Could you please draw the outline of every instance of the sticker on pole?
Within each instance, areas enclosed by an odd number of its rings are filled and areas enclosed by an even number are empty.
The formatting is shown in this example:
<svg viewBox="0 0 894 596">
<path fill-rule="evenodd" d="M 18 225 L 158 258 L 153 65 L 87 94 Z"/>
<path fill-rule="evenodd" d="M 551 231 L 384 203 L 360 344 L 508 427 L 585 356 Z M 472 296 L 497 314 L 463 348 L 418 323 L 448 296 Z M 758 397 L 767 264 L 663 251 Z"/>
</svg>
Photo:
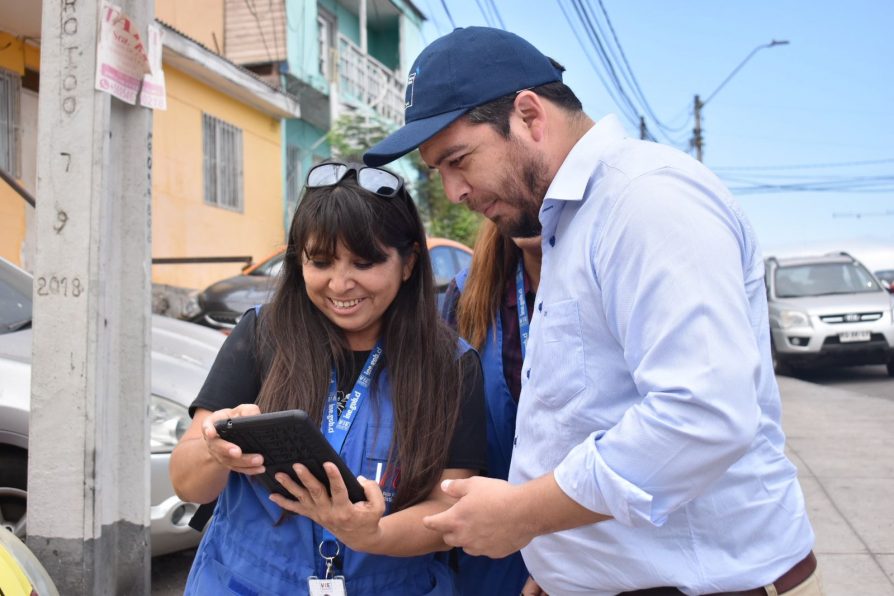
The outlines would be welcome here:
<svg viewBox="0 0 894 596">
<path fill-rule="evenodd" d="M 102 6 L 102 13 L 99 42 L 97 48 L 97 66 L 95 88 L 106 92 L 131 105 L 135 104 L 145 76 L 151 73 L 147 47 L 140 36 L 135 23 L 125 15 L 120 7 L 104 2 Z"/>
<path fill-rule="evenodd" d="M 162 56 L 164 31 L 158 24 L 152 23 L 148 25 L 148 59 L 151 73 L 144 75 L 140 98 L 140 102 L 142 106 L 157 110 L 166 110 L 166 93 L 164 73 L 162 67 Z"/>
</svg>

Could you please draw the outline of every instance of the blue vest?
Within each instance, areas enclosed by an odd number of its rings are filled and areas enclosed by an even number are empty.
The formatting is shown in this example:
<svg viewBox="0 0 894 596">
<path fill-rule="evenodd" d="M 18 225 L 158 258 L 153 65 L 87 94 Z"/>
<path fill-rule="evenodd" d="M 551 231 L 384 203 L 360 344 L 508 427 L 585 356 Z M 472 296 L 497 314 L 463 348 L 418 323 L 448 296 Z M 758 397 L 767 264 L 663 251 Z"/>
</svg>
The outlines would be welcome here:
<svg viewBox="0 0 894 596">
<path fill-rule="evenodd" d="M 241 596 L 304 595 L 308 594 L 308 576 L 325 577 L 325 564 L 317 549 L 323 539 L 321 527 L 298 515 L 283 515 L 284 511 L 268 499 L 268 492 L 256 481 L 242 474 L 230 473 L 227 485 L 219 497 L 212 521 L 200 545 L 188 578 L 185 594 L 210 595 L 235 594 Z M 338 573 L 345 576 L 347 594 L 352 595 L 412 595 L 453 596 L 456 592 L 449 569 L 436 554 L 413 557 L 389 557 L 353 551 L 342 545 L 343 567 Z M 379 376 L 378 389 L 359 411 L 340 453 L 348 466 L 355 474 L 375 479 L 377 463 L 385 470 L 380 483 L 385 494 L 396 491 L 396 475 L 386 467 L 393 429 L 393 413 L 386 369 Z"/>
<path fill-rule="evenodd" d="M 505 379 L 502 357 L 502 324 L 499 308 L 496 313 L 495 324 L 496 336 L 489 330 L 480 353 L 484 376 L 487 414 L 488 477 L 507 480 L 513 445 L 517 407 Z M 460 550 L 458 554 L 458 584 L 461 594 L 469 596 L 482 595 L 518 595 L 529 575 L 519 551 L 497 561 L 486 557 L 471 556 Z M 459 292 L 463 290 L 468 271 L 464 269 L 455 279 Z M 518 308 L 527 308 L 523 303 Z"/>
</svg>

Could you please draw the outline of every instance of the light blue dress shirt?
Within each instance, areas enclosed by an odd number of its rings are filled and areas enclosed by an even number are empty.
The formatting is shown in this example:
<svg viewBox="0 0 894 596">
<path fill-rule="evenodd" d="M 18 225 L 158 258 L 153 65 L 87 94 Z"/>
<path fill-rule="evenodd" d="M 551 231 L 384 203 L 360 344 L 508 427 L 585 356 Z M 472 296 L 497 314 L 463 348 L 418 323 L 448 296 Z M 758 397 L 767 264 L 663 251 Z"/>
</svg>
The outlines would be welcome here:
<svg viewBox="0 0 894 596">
<path fill-rule="evenodd" d="M 815 542 L 793 464 L 785 457 L 779 397 L 771 360 L 763 261 L 751 226 L 722 183 L 699 162 L 669 147 L 628 138 L 616 118 L 610 115 L 597 123 L 573 148 L 550 185 L 539 216 L 544 228 L 542 271 L 523 374 L 510 482 L 521 483 L 551 472 L 564 492 L 587 509 L 613 516 L 613 520 L 536 538 L 522 553 L 530 572 L 550 594 L 606 594 L 657 586 L 676 586 L 688 594 L 748 589 L 771 583 L 804 557 Z"/>
</svg>

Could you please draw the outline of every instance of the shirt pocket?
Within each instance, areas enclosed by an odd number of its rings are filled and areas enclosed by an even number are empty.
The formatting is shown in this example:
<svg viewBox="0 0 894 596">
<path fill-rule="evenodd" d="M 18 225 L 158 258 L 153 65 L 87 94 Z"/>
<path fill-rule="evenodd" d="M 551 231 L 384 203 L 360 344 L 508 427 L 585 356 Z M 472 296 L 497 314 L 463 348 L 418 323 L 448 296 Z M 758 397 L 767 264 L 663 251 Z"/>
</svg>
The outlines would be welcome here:
<svg viewBox="0 0 894 596">
<path fill-rule="evenodd" d="M 582 330 L 578 304 L 577 300 L 565 300 L 549 305 L 544 305 L 540 326 L 539 343 L 530 355 L 531 387 L 537 398 L 547 406 L 560 407 L 566 404 L 586 388 L 586 374 Z"/>
<path fill-rule="evenodd" d="M 377 480 L 386 502 L 386 512 L 390 510 L 390 506 L 396 493 L 400 475 L 398 467 L 393 463 L 389 464 L 388 459 L 392 437 L 393 427 L 389 425 L 376 426 L 372 424 L 367 431 L 363 468 L 361 474 L 371 480 Z M 398 456 L 395 451 L 394 457 Z"/>
</svg>

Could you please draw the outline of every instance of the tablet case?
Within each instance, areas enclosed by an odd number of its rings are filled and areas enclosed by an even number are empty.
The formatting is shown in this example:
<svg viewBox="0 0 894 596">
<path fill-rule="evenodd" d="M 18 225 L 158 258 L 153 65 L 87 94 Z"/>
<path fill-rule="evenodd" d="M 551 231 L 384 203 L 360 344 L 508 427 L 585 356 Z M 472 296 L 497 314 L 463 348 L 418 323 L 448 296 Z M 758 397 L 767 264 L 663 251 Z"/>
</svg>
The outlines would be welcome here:
<svg viewBox="0 0 894 596">
<path fill-rule="evenodd" d="M 217 422 L 214 427 L 222 438 L 239 446 L 245 454 L 258 453 L 264 456 L 265 473 L 255 476 L 270 492 L 275 492 L 290 499 L 295 498 L 274 479 L 277 472 L 287 473 L 297 484 L 303 486 L 292 468 L 294 463 L 302 463 L 326 488 L 331 495 L 328 478 L 322 466 L 327 461 L 334 463 L 338 468 L 347 488 L 349 499 L 354 503 L 366 500 L 365 493 L 355 476 L 303 410 L 295 409 L 252 416 L 240 417 Z"/>
</svg>

